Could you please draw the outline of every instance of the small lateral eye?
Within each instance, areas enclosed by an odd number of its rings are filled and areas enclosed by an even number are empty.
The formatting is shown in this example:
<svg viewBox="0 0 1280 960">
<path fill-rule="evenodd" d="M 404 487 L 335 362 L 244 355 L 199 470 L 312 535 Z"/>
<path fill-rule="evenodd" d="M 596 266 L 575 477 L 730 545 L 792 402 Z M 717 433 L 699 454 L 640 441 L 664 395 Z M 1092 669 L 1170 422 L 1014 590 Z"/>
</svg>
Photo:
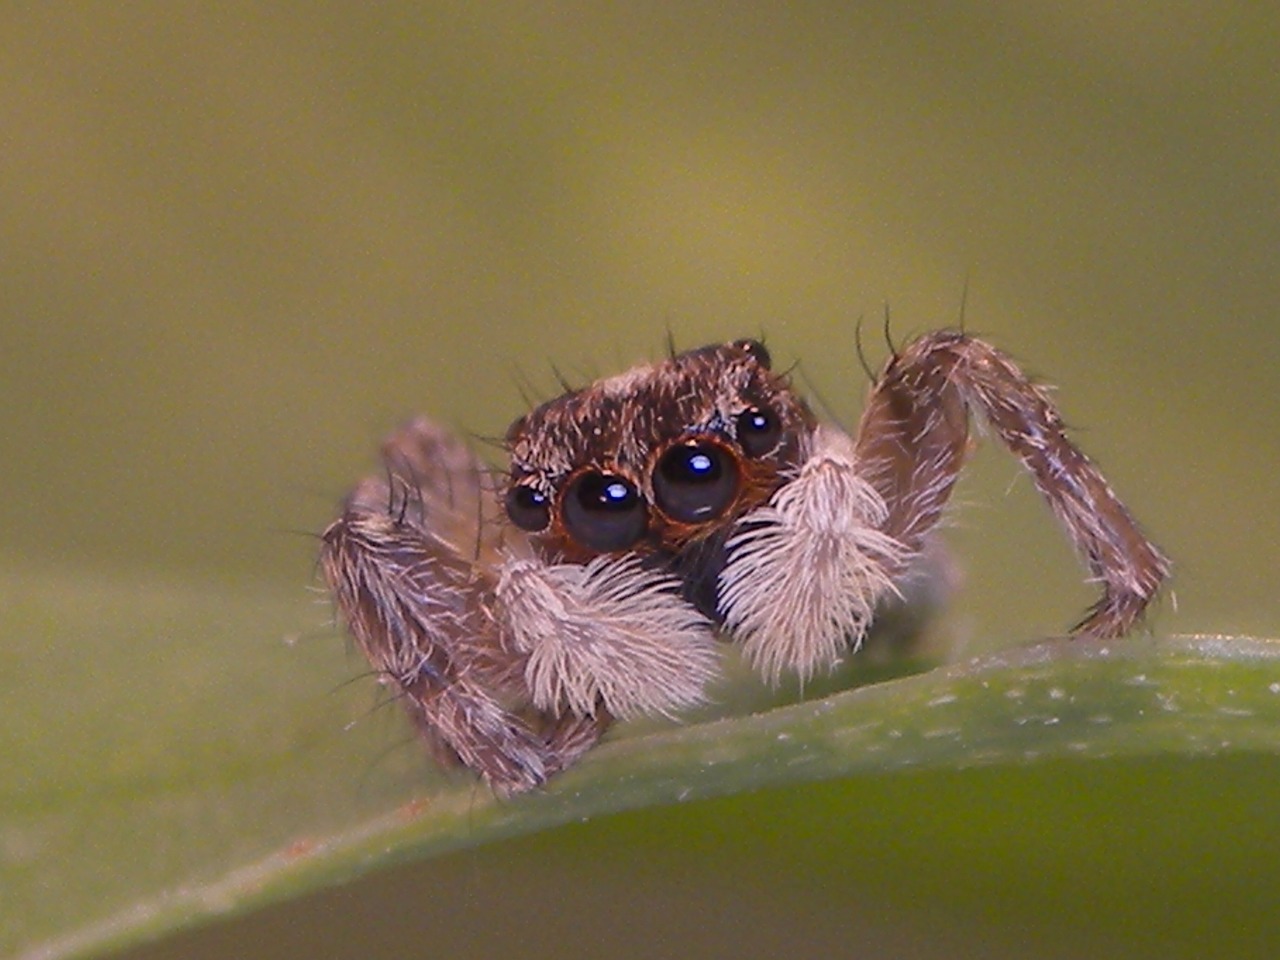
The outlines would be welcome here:
<svg viewBox="0 0 1280 960">
<path fill-rule="evenodd" d="M 654 494 L 659 507 L 671 519 L 685 523 L 700 523 L 710 521 L 722 515 L 736 497 L 739 484 L 739 473 L 727 452 L 717 444 L 688 440 L 670 448 L 660 457 L 653 476 Z"/>
<path fill-rule="evenodd" d="M 733 342 L 735 346 L 743 351 L 755 360 L 758 365 L 766 370 L 771 369 L 771 355 L 763 343 L 757 340 L 748 338 Z"/>
<path fill-rule="evenodd" d="M 562 506 L 565 526 L 574 539 L 589 549 L 601 552 L 619 551 L 630 547 L 642 537 L 647 527 L 647 509 L 636 488 L 628 479 L 612 474 L 589 472 L 576 477 L 565 491 Z"/>
<path fill-rule="evenodd" d="M 748 456 L 756 458 L 766 455 L 777 447 L 782 431 L 780 420 L 776 414 L 767 408 L 753 406 L 744 410 L 738 415 L 736 423 L 736 438 Z"/>
<path fill-rule="evenodd" d="M 505 501 L 506 511 L 513 524 L 525 531 L 536 532 L 543 530 L 550 524 L 550 508 L 549 499 L 544 493 L 529 485 L 523 484 L 513 486 L 508 490 Z"/>
</svg>

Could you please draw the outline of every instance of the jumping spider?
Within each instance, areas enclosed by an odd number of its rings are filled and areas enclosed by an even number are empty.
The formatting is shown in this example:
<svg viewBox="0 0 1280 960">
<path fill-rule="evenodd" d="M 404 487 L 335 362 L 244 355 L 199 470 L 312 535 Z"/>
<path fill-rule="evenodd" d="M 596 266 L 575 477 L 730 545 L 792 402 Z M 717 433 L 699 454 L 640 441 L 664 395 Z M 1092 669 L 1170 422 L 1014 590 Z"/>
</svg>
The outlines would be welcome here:
<svg viewBox="0 0 1280 960">
<path fill-rule="evenodd" d="M 675 713 L 700 701 L 718 671 L 717 634 L 740 643 L 746 659 L 771 681 L 788 671 L 807 679 L 859 645 L 879 602 L 894 595 L 939 519 L 971 445 L 969 414 L 978 413 L 1020 460 L 1064 527 L 1103 594 L 1073 632 L 1100 637 L 1121 635 L 1134 624 L 1169 572 L 1169 561 L 1145 536 L 1095 466 L 1067 437 L 1051 399 L 997 349 L 960 331 L 926 333 L 892 355 L 874 383 L 854 437 L 820 422 L 754 339 L 703 347 L 569 391 L 515 421 L 506 437 L 510 469 L 495 482 L 464 444 L 429 421 L 418 420 L 391 436 L 382 450 L 387 474 L 362 481 L 323 536 L 322 568 L 339 610 L 382 682 L 393 688 L 438 759 L 470 767 L 500 793 L 528 790 L 577 760 L 616 718 Z"/>
</svg>

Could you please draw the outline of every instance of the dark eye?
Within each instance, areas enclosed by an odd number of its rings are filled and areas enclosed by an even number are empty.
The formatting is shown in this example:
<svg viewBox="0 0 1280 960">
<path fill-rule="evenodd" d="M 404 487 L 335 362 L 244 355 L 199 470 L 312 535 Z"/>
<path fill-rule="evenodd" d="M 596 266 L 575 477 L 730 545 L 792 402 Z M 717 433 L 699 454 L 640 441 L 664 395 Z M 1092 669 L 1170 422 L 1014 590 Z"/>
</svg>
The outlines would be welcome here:
<svg viewBox="0 0 1280 960">
<path fill-rule="evenodd" d="M 528 485 L 518 485 L 510 488 L 506 496 L 505 506 L 508 516 L 517 527 L 530 532 L 536 532 L 545 529 L 550 521 L 550 511 L 548 497 L 540 491 Z"/>
<path fill-rule="evenodd" d="M 748 456 L 755 458 L 763 456 L 771 451 L 777 446 L 781 436 L 781 424 L 776 414 L 766 408 L 750 407 L 738 415 L 736 426 L 736 438 Z"/>
<path fill-rule="evenodd" d="M 714 519 L 722 514 L 734 500 L 738 489 L 738 472 L 725 450 L 714 444 L 691 440 L 670 448 L 659 460 L 653 476 L 654 493 L 658 505 L 667 516 L 679 522 L 698 523 Z"/>
<path fill-rule="evenodd" d="M 599 473 L 585 473 L 574 480 L 564 494 L 563 507 L 564 522 L 570 534 L 583 546 L 601 552 L 617 551 L 632 546 L 644 533 L 647 526 L 647 513 L 645 505 L 634 485 L 623 477 Z"/>
<path fill-rule="evenodd" d="M 741 349 L 755 360 L 759 366 L 767 370 L 771 368 L 771 356 L 768 350 L 762 342 L 752 339 L 735 340 L 735 346 Z"/>
</svg>

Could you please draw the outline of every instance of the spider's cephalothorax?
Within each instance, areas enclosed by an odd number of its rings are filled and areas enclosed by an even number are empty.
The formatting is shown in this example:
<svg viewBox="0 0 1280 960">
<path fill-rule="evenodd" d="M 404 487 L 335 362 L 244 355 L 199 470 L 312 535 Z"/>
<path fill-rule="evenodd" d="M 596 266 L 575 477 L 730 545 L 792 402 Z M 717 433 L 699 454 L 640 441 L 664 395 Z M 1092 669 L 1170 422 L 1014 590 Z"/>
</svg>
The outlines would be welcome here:
<svg viewBox="0 0 1280 960">
<path fill-rule="evenodd" d="M 513 524 L 526 531 L 542 556 L 581 563 L 603 554 L 636 553 L 652 565 L 679 572 L 686 596 L 713 618 L 717 611 L 715 580 L 724 554 L 724 539 L 739 518 L 765 504 L 782 484 L 799 474 L 816 422 L 807 405 L 771 367 L 764 345 L 748 340 L 686 352 L 657 365 L 639 367 L 552 400 L 516 421 L 507 433 L 511 465 L 504 506 Z"/>
<path fill-rule="evenodd" d="M 403 428 L 383 447 L 387 475 L 363 481 L 324 536 L 322 567 L 347 624 L 384 682 L 396 688 L 438 757 L 464 763 L 501 791 L 528 789 L 574 761 L 616 717 L 673 713 L 699 702 L 717 673 L 716 630 L 741 644 L 746 657 L 771 681 L 790 671 L 808 678 L 857 646 L 881 600 L 894 595 L 936 525 L 970 446 L 970 414 L 982 416 L 1026 467 L 1104 592 L 1076 632 L 1114 637 L 1132 626 L 1169 572 L 1168 560 L 1143 534 L 1092 463 L 1068 440 L 1049 396 L 994 347 L 960 332 L 942 331 L 922 336 L 892 356 L 876 381 L 854 437 L 819 422 L 754 340 L 704 347 L 573 390 L 518 419 L 508 431 L 509 473 L 494 485 L 462 443 L 424 419 Z"/>
</svg>

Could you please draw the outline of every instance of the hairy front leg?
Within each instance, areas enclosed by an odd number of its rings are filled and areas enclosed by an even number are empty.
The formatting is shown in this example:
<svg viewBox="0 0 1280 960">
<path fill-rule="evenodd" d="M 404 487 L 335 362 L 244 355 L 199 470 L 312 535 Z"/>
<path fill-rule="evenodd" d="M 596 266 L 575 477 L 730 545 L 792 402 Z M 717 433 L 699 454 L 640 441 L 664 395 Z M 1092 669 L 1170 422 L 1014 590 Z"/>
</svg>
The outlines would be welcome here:
<svg viewBox="0 0 1280 960">
<path fill-rule="evenodd" d="M 538 711 L 531 703 L 525 683 L 526 656 L 510 647 L 495 611 L 494 578 L 484 558 L 496 555 L 500 533 L 492 524 L 493 510 L 480 467 L 460 441 L 424 419 L 396 432 L 384 445 L 385 478 L 368 478 L 350 495 L 342 513 L 323 534 L 321 568 L 346 625 L 382 682 L 391 688 L 438 760 L 466 765 L 502 794 L 530 789 L 570 764 L 596 741 L 611 720 L 606 712 L 585 716 Z"/>
<path fill-rule="evenodd" d="M 888 513 L 881 494 L 863 477 L 852 439 L 834 427 L 820 426 L 803 437 L 801 466 L 766 504 L 744 515 L 726 545 L 727 559 L 718 581 L 719 608 L 726 629 L 741 643 L 746 659 L 775 685 L 785 672 L 795 671 L 803 682 L 823 669 L 831 669 L 851 647 L 856 648 L 869 627 L 879 603 L 897 593 L 894 578 L 911 560 L 905 545 L 883 529 Z"/>
</svg>

